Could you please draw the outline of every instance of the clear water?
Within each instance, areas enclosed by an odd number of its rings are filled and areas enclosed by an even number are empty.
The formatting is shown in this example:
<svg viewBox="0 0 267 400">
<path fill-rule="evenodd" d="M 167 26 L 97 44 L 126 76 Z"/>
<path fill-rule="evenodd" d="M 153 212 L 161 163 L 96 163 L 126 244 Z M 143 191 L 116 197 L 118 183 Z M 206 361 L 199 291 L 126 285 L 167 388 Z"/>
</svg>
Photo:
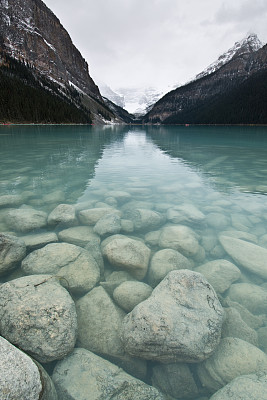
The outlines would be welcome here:
<svg viewBox="0 0 267 400">
<path fill-rule="evenodd" d="M 14 194 L 21 196 L 21 203 L 49 213 L 59 204 L 65 203 L 77 205 L 92 201 L 97 205 L 110 202 L 123 212 L 125 206 L 110 199 L 109 191 L 123 190 L 130 194 L 131 207 L 149 208 L 160 213 L 166 217 L 167 210 L 180 204 L 192 204 L 206 216 L 203 223 L 183 222 L 194 230 L 200 237 L 200 243 L 205 249 L 205 254 L 195 261 L 195 267 L 209 261 L 221 258 L 230 259 L 221 247 L 218 238 L 221 233 L 227 231 L 238 231 L 241 239 L 249 240 L 247 234 L 253 235 L 253 242 L 267 249 L 267 127 L 261 127 L 109 127 L 61 126 L 10 126 L 0 128 L 0 196 Z M 242 273 L 239 282 L 247 282 L 255 284 L 266 290 L 267 285 L 263 278 L 248 272 L 239 265 Z M 0 231 L 6 232 L 10 231 L 6 217 L 9 207 L 0 208 Z M 134 232 L 130 235 L 138 236 L 144 239 L 147 232 Z M 260 342 L 259 347 L 266 351 L 267 343 Z M 214 238 L 214 243 L 207 245 L 207 240 L 210 236 Z M 156 246 L 152 246 L 153 253 L 160 249 Z M 266 314 L 262 324 L 266 324 Z M 12 279 L 14 275 L 4 279 Z"/>
</svg>

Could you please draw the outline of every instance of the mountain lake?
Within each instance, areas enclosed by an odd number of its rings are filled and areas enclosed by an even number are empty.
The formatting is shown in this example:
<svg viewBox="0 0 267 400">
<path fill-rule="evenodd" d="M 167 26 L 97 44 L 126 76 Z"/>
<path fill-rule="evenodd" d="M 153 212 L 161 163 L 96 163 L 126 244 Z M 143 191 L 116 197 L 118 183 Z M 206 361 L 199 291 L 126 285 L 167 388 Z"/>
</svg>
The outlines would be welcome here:
<svg viewBox="0 0 267 400">
<path fill-rule="evenodd" d="M 21 239 L 26 244 L 26 254 L 0 272 L 0 335 L 38 360 L 53 379 L 60 399 L 171 399 L 218 400 L 227 398 L 223 391 L 225 386 L 234 393 L 234 383 L 253 391 L 254 383 L 260 381 L 262 372 L 267 369 L 267 126 L 110 126 L 12 125 L 0 127 L 0 241 Z M 32 278 L 35 291 L 55 285 L 61 286 L 76 307 L 73 339 L 59 338 L 65 344 L 70 341 L 69 347 L 62 351 L 42 349 L 38 338 L 44 320 L 31 322 L 23 332 L 17 314 L 11 326 L 1 291 L 9 283 L 18 281 L 30 283 Z M 120 379 L 136 389 L 125 394 L 120 383 L 114 383 L 114 377 L 121 373 L 115 364 L 127 372 Z M 84 372 L 90 360 L 101 371 L 96 384 L 92 377 L 97 372 Z M 206 298 L 214 315 L 201 309 Z M 108 395 L 110 387 L 119 387 L 117 395 Z M 139 387 L 136 378 L 153 387 Z M 25 308 L 18 304 L 18 315 Z M 24 335 L 31 336 L 24 345 Z M 48 340 L 45 336 L 41 336 L 40 342 Z M 207 351 L 211 341 L 213 347 Z"/>
</svg>

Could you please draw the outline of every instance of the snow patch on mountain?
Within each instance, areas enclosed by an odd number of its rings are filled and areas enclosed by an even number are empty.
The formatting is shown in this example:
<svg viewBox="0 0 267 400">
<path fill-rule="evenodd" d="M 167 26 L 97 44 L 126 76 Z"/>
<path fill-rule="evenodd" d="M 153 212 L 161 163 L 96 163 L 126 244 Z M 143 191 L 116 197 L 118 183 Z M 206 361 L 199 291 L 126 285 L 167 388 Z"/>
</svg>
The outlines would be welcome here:
<svg viewBox="0 0 267 400">
<path fill-rule="evenodd" d="M 239 42 L 236 42 L 233 47 L 232 47 L 227 51 L 221 55 L 219 57 L 216 61 L 211 64 L 194 78 L 192 81 L 199 79 L 212 73 L 216 71 L 235 57 L 243 54 L 250 53 L 254 52 L 260 49 L 264 45 L 259 39 L 257 35 L 252 33 L 245 38 Z"/>
<path fill-rule="evenodd" d="M 171 90 L 178 87 L 179 85 L 164 87 L 132 87 L 128 88 L 123 87 L 117 88 L 113 90 L 107 85 L 101 82 L 98 84 L 102 95 L 110 100 L 117 105 L 124 108 L 126 110 L 131 114 L 138 116 L 142 116 L 165 94 Z"/>
</svg>

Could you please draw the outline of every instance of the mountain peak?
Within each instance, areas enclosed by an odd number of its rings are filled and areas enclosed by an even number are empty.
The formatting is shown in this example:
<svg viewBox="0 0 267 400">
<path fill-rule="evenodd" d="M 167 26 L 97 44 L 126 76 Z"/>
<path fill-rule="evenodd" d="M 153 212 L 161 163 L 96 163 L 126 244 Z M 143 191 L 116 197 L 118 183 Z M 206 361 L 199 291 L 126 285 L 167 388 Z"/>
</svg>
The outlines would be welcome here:
<svg viewBox="0 0 267 400">
<path fill-rule="evenodd" d="M 197 80 L 214 72 L 220 68 L 228 62 L 235 57 L 245 54 L 252 53 L 259 50 L 263 45 L 263 44 L 255 33 L 250 33 L 245 37 L 241 41 L 235 42 L 234 46 L 227 51 L 221 55 L 219 57 L 216 61 L 211 64 L 204 70 L 196 76 L 193 80 Z"/>
</svg>

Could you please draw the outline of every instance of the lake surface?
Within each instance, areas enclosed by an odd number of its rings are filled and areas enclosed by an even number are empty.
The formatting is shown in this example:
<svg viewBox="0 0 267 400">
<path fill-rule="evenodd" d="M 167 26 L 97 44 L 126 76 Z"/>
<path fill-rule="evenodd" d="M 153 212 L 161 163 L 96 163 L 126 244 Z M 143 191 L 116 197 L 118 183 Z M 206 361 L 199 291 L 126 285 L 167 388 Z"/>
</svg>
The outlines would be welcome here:
<svg viewBox="0 0 267 400">
<path fill-rule="evenodd" d="M 0 126 L 0 207 L 0 231 L 24 237 L 49 232 L 58 233 L 69 226 L 62 223 L 41 226 L 34 229 L 19 227 L 11 222 L 9 217 L 12 210 L 32 208 L 49 214 L 60 204 L 69 204 L 75 207 L 78 226 L 86 224 L 79 219 L 80 211 L 96 208 L 113 208 L 124 222 L 118 233 L 140 240 L 151 250 L 151 257 L 157 252 L 168 247 L 178 251 L 190 260 L 192 271 L 208 262 L 222 259 L 232 262 L 240 271 L 240 276 L 217 292 L 223 306 L 237 310 L 242 321 L 234 326 L 234 322 L 229 320 L 224 335 L 237 337 L 251 343 L 263 351 L 267 352 L 267 267 L 259 272 L 264 262 L 260 259 L 266 254 L 261 249 L 267 249 L 267 127 L 175 127 L 107 126 L 103 127 L 75 126 Z M 163 245 L 159 240 L 161 229 L 178 225 L 187 226 L 199 245 L 198 251 L 173 245 Z M 136 216 L 134 210 L 151 210 L 161 218 L 160 222 L 151 222 L 152 217 Z M 208 399 L 215 390 L 201 390 L 198 395 L 186 394 L 181 398 Z M 117 269 L 104 259 L 105 269 L 102 273 L 102 281 Z M 2 277 L 2 281 L 8 281 L 25 274 L 19 269 Z M 148 272 L 143 281 L 154 287 L 157 283 Z M 150 384 L 153 364 L 149 365 L 146 381 Z M 221 236 L 234 239 L 230 244 L 220 240 Z M 242 284 L 238 293 L 229 287 Z M 190 366 L 192 375 L 196 376 L 195 366 Z M 113 233 L 108 233 L 101 235 L 101 241 Z M 254 259 L 261 267 L 254 269 Z M 216 280 L 216 271 L 210 281 Z M 7 196 L 12 195 L 10 205 Z M 242 375 L 255 372 L 250 370 Z M 47 368 L 52 373 L 52 367 Z M 77 299 L 81 296 L 74 294 Z"/>
</svg>

